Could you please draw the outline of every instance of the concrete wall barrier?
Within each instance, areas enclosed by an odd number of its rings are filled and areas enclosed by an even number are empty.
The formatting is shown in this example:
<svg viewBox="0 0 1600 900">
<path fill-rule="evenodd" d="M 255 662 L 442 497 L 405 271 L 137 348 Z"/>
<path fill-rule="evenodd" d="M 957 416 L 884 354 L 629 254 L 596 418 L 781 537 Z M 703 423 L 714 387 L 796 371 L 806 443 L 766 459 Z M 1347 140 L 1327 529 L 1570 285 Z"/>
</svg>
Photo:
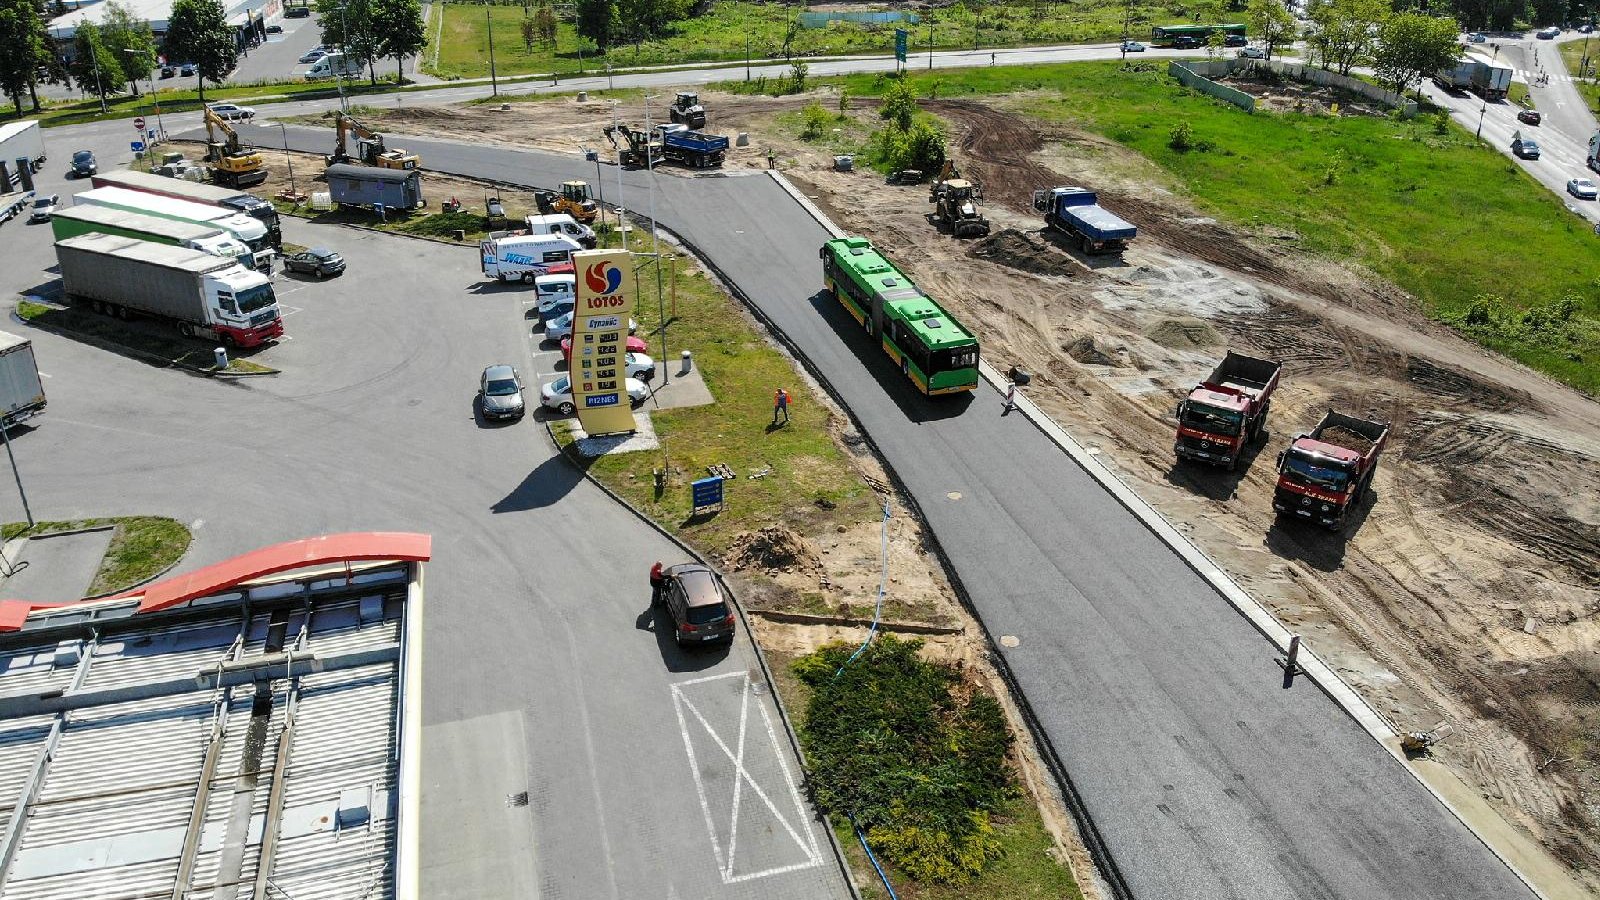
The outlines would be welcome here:
<svg viewBox="0 0 1600 900">
<path fill-rule="evenodd" d="M 1228 61 L 1192 62 L 1181 63 L 1174 61 L 1169 63 L 1169 75 L 1176 78 L 1186 86 L 1235 105 L 1248 112 L 1254 112 L 1255 99 L 1250 95 L 1210 79 L 1227 74 L 1231 71 Z"/>
</svg>

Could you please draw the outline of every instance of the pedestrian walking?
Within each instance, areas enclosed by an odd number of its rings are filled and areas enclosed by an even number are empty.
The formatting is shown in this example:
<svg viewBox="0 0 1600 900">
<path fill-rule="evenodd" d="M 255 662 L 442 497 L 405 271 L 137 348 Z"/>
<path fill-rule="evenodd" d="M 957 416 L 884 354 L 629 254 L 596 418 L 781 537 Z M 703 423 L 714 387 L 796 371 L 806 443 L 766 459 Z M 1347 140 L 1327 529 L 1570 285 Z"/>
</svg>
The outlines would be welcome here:
<svg viewBox="0 0 1600 900">
<path fill-rule="evenodd" d="M 996 54 L 991 52 L 991 65 L 994 65 L 996 61 Z"/>
<path fill-rule="evenodd" d="M 774 399 L 773 420 L 772 425 L 777 426 L 780 413 L 784 424 L 789 423 L 789 415 L 788 411 L 789 397 L 786 390 L 780 388 L 775 391 Z"/>
</svg>

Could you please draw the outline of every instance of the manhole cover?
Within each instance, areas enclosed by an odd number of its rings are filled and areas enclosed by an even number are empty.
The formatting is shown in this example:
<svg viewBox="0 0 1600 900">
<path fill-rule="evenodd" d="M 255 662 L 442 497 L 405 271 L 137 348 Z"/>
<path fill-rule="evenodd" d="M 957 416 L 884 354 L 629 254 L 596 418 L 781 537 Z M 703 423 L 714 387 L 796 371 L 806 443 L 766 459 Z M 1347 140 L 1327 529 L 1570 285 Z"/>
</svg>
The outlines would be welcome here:
<svg viewBox="0 0 1600 900">
<path fill-rule="evenodd" d="M 1003 635 L 998 639 L 1001 646 L 1008 648 L 1014 648 L 1019 646 L 1020 642 L 1018 637 L 1011 635 Z"/>
<path fill-rule="evenodd" d="M 952 491 L 947 493 L 947 497 L 952 500 L 958 500 L 962 499 L 962 494 L 957 491 Z"/>
<path fill-rule="evenodd" d="M 527 791 L 507 795 L 506 802 L 507 807 L 525 807 L 529 805 L 529 796 Z"/>
</svg>

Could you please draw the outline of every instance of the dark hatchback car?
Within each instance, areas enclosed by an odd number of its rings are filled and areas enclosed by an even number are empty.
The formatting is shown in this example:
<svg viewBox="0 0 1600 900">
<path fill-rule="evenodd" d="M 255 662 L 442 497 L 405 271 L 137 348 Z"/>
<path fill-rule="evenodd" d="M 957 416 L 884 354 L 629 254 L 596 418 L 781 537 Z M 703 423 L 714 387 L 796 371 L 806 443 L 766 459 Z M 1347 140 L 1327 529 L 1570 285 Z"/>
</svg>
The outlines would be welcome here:
<svg viewBox="0 0 1600 900">
<path fill-rule="evenodd" d="M 70 166 L 70 175 L 76 178 L 89 177 L 97 174 L 97 162 L 92 152 L 88 150 L 80 150 L 73 153 Z"/>
<path fill-rule="evenodd" d="M 346 267 L 346 263 L 338 253 L 326 248 L 312 248 L 305 251 L 285 256 L 283 265 L 286 272 L 311 274 L 318 278 L 342 274 Z"/>
<path fill-rule="evenodd" d="M 306 18 L 310 16 L 311 12 L 310 7 L 302 5 L 303 6 L 292 6 L 286 9 L 284 14 L 286 18 Z"/>
<path fill-rule="evenodd" d="M 1525 109 L 1520 111 L 1517 116 L 1518 120 L 1526 124 L 1535 125 L 1540 125 L 1542 121 L 1542 115 L 1538 110 Z"/>
<path fill-rule="evenodd" d="M 1182 35 L 1174 38 L 1172 46 L 1176 49 L 1195 49 L 1201 47 L 1202 43 L 1199 38 L 1188 35 Z"/>
<path fill-rule="evenodd" d="M 735 616 L 732 599 L 722 581 L 706 566 L 696 563 L 685 563 L 661 569 L 652 569 L 652 599 L 657 608 L 664 608 L 673 625 L 673 636 L 679 647 L 733 641 Z"/>
</svg>

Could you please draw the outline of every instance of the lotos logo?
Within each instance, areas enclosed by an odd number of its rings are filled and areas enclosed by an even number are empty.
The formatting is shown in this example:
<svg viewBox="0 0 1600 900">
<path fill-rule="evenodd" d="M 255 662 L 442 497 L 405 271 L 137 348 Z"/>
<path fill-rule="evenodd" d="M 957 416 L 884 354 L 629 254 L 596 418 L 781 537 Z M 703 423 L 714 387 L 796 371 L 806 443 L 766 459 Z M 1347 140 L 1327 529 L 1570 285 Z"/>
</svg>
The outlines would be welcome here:
<svg viewBox="0 0 1600 900">
<path fill-rule="evenodd" d="M 593 292 L 597 294 L 609 294 L 617 292 L 622 285 L 623 273 L 608 260 L 588 266 L 585 273 L 586 285 Z"/>
</svg>

